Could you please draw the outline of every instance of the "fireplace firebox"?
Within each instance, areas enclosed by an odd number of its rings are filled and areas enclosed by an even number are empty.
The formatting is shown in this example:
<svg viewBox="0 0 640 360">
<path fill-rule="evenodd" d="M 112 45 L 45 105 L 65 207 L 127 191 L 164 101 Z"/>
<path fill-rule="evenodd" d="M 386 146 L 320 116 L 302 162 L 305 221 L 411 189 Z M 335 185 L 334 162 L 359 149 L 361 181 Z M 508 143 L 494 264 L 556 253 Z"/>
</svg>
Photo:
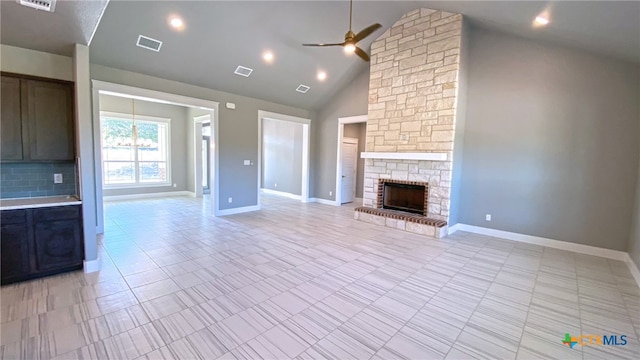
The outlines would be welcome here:
<svg viewBox="0 0 640 360">
<path fill-rule="evenodd" d="M 403 181 L 380 179 L 378 191 L 378 208 L 389 209 L 424 215 L 426 215 L 427 211 L 428 187 L 427 183 L 423 183 L 411 181 Z"/>
</svg>

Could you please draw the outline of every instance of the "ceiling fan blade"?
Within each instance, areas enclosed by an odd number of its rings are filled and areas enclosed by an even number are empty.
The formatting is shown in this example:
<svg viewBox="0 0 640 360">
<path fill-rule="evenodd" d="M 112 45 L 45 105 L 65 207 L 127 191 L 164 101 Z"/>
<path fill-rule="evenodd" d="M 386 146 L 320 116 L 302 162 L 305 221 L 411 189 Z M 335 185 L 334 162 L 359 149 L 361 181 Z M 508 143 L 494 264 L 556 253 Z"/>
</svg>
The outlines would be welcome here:
<svg viewBox="0 0 640 360">
<path fill-rule="evenodd" d="M 344 46 L 344 43 L 322 43 L 318 44 L 303 44 L 303 46 L 314 46 L 318 47 L 335 46 Z"/>
<path fill-rule="evenodd" d="M 371 25 L 368 27 L 359 32 L 354 38 L 354 42 L 358 42 L 365 38 L 378 29 L 382 27 L 382 25 L 378 23 Z"/>
<path fill-rule="evenodd" d="M 355 49 L 355 53 L 361 58 L 368 63 L 370 59 L 367 53 L 362 50 L 361 48 L 357 47 Z"/>
</svg>

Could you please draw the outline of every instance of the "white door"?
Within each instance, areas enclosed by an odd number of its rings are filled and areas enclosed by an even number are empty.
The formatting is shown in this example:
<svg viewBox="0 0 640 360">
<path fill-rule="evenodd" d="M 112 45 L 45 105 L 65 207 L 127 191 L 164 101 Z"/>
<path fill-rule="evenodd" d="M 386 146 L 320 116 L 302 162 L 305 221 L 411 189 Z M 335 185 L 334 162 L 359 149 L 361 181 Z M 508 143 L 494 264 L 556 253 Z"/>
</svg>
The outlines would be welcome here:
<svg viewBox="0 0 640 360">
<path fill-rule="evenodd" d="M 358 139 L 344 139 L 341 148 L 341 174 L 341 204 L 353 202 L 355 197 L 356 187 L 357 154 L 358 145 L 357 143 Z"/>
</svg>

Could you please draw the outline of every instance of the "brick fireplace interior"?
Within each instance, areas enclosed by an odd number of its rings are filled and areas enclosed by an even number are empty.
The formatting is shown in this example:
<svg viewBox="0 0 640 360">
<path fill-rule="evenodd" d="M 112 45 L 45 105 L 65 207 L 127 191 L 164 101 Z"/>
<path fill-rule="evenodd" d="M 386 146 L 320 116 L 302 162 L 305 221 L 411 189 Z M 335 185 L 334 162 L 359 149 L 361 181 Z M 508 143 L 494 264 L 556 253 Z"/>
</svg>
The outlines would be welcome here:
<svg viewBox="0 0 640 360">
<path fill-rule="evenodd" d="M 428 183 L 408 181 L 384 180 L 379 182 L 378 189 L 378 195 L 379 199 L 377 203 L 379 208 L 396 210 L 423 215 L 427 215 L 428 189 Z"/>
</svg>

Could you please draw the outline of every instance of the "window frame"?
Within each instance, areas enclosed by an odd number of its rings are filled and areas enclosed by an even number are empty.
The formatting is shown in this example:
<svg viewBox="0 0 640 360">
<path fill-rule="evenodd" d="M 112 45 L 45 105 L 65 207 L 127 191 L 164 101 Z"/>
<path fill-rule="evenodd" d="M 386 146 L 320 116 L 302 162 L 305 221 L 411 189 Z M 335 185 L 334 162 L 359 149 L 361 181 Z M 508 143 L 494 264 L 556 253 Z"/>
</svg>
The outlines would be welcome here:
<svg viewBox="0 0 640 360">
<path fill-rule="evenodd" d="M 135 114 L 135 120 L 132 114 L 107 111 L 100 111 L 100 121 L 99 135 L 101 160 L 102 178 L 102 185 L 103 189 L 121 189 L 138 188 L 161 187 L 168 187 L 172 186 L 171 149 L 171 118 L 165 118 L 161 117 Z M 111 161 L 105 161 L 103 154 L 104 149 L 103 145 L 103 122 L 105 118 L 109 118 L 125 120 L 132 120 L 134 125 L 138 120 L 148 122 L 163 123 L 167 125 L 167 142 L 166 146 L 167 150 L 166 159 L 166 181 L 160 182 L 140 182 L 140 177 L 138 173 L 136 177 L 136 182 L 130 183 L 106 184 L 105 163 Z M 138 156 L 138 149 L 134 151 L 135 157 L 133 161 L 135 169 L 138 169 L 140 162 Z"/>
</svg>

